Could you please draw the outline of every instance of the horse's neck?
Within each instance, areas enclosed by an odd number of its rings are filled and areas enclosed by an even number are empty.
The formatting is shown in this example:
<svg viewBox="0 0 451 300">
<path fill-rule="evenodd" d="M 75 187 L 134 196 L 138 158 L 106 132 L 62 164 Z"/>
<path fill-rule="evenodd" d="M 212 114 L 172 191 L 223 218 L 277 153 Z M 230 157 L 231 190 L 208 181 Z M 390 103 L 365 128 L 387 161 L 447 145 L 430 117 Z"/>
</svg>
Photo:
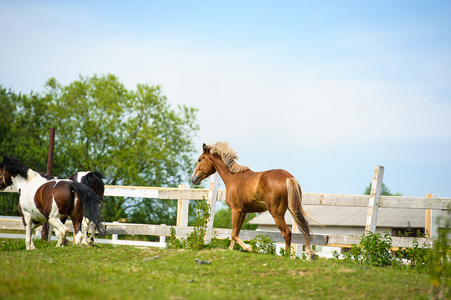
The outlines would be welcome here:
<svg viewBox="0 0 451 300">
<path fill-rule="evenodd" d="M 33 169 L 28 169 L 27 174 L 27 178 L 25 178 L 19 175 L 12 177 L 13 184 L 14 184 L 17 190 L 22 189 L 28 185 L 32 182 L 40 182 L 45 183 L 47 180 L 38 173 L 32 170 Z"/>
<path fill-rule="evenodd" d="M 228 168 L 221 158 L 215 155 L 211 155 L 213 164 L 214 165 L 216 170 L 219 174 L 223 181 L 226 186 L 227 186 L 228 182 L 233 174 Z"/>
</svg>

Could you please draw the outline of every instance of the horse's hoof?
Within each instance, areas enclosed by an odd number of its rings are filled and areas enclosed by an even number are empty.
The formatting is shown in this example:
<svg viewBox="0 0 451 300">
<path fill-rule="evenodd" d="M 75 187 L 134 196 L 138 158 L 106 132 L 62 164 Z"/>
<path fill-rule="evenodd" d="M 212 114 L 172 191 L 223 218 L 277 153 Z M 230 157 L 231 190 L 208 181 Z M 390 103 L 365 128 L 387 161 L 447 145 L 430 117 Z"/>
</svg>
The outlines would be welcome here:
<svg viewBox="0 0 451 300">
<path fill-rule="evenodd" d="M 314 261 L 315 261 L 317 257 L 316 253 L 312 251 L 313 252 L 307 252 L 307 256 L 309 257 L 309 260 Z"/>
</svg>

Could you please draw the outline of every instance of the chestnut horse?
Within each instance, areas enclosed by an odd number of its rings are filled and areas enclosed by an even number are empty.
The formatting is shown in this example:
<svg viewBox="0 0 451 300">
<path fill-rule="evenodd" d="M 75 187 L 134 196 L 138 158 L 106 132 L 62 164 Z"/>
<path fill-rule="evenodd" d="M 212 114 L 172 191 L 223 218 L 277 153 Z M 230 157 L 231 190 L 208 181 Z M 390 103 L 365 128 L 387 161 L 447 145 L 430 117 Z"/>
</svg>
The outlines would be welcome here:
<svg viewBox="0 0 451 300">
<path fill-rule="evenodd" d="M 303 233 L 305 238 L 306 252 L 310 259 L 314 260 L 316 255 L 310 246 L 312 236 L 308 218 L 301 205 L 302 195 L 300 187 L 295 178 L 285 170 L 279 169 L 260 172 L 254 172 L 248 168 L 237 164 L 238 157 L 235 151 L 224 142 L 218 142 L 213 145 L 203 144 L 203 152 L 192 175 L 192 182 L 198 186 L 202 180 L 218 171 L 226 187 L 226 203 L 232 211 L 232 239 L 230 247 L 232 250 L 236 241 L 245 251 L 252 251 L 251 246 L 244 243 L 238 236 L 247 213 L 269 211 L 282 234 L 285 241 L 285 250 L 289 251 L 291 244 L 291 232 L 284 219 L 285 211 L 289 210 L 294 220 Z"/>
<path fill-rule="evenodd" d="M 56 230 L 56 234 L 58 238 L 57 247 L 63 246 L 68 229 L 63 223 L 69 216 L 72 220 L 74 229 L 74 243 L 80 244 L 82 238 L 81 227 L 81 223 L 84 215 L 94 222 L 96 229 L 101 232 L 105 232 L 105 228 L 101 223 L 101 199 L 92 189 L 80 183 L 67 179 L 59 179 L 42 174 L 33 170 L 22 163 L 17 159 L 13 157 L 5 157 L 0 164 L 0 189 L 2 190 L 13 184 L 19 193 L 19 210 L 22 215 L 23 222 L 26 229 L 26 249 L 29 250 L 35 248 L 32 238 L 33 231 L 44 222 L 48 221 Z"/>
</svg>

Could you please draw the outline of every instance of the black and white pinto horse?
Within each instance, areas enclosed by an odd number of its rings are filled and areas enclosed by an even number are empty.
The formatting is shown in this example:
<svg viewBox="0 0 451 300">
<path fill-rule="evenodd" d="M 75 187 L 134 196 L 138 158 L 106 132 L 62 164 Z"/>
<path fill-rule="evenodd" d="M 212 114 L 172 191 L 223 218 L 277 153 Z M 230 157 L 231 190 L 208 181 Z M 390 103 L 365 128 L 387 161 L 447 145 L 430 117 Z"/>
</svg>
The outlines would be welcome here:
<svg viewBox="0 0 451 300">
<path fill-rule="evenodd" d="M 79 182 L 91 188 L 100 198 L 103 203 L 104 190 L 105 190 L 103 181 L 104 175 L 98 172 L 78 172 L 68 178 L 74 181 Z M 89 220 L 85 215 L 83 218 L 81 230 L 83 235 L 81 244 L 86 244 L 94 245 L 94 237 L 96 230 L 94 223 Z"/>
<path fill-rule="evenodd" d="M 64 241 L 69 230 L 64 224 L 65 220 L 69 217 L 72 219 L 74 230 L 74 244 L 80 244 L 82 239 L 81 224 L 85 215 L 94 223 L 94 227 L 100 232 L 105 233 L 105 228 L 101 222 L 102 218 L 101 209 L 102 200 L 92 189 L 85 185 L 69 179 L 60 179 L 48 176 L 33 170 L 15 158 L 5 156 L 2 162 L 0 162 L 0 189 L 2 190 L 13 184 L 19 193 L 19 210 L 22 216 L 23 222 L 26 229 L 26 249 L 30 250 L 35 248 L 32 238 L 33 231 L 44 222 L 48 222 L 55 228 L 58 241 L 56 247 L 64 246 Z"/>
</svg>

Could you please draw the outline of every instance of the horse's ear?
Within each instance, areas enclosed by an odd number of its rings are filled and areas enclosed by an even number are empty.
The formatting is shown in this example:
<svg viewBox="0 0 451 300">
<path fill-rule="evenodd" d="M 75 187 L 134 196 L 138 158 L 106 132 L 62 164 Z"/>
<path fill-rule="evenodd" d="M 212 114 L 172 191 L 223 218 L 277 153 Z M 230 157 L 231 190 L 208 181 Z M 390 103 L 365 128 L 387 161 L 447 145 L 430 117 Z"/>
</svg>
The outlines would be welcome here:
<svg viewBox="0 0 451 300">
<path fill-rule="evenodd" d="M 203 144 L 203 151 L 206 152 L 210 149 L 209 148 L 204 142 Z"/>
</svg>

